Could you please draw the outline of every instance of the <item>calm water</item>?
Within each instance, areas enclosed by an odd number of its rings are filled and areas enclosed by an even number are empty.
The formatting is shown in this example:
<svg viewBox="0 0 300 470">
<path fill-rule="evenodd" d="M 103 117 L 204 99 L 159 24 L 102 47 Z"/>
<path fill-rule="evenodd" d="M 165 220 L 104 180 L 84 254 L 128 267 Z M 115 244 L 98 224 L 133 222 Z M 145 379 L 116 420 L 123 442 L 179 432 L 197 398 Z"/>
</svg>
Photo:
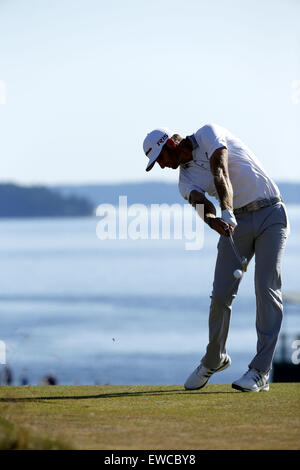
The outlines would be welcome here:
<svg viewBox="0 0 300 470">
<path fill-rule="evenodd" d="M 204 248 L 198 251 L 185 251 L 185 240 L 113 240 L 101 241 L 96 237 L 97 217 L 72 219 L 0 220 L 0 339 L 6 343 L 7 360 L 14 374 L 14 384 L 19 384 L 21 374 L 25 374 L 31 384 L 38 384 L 43 376 L 50 372 L 55 374 L 60 384 L 181 384 L 198 363 L 205 350 L 208 335 L 207 322 L 218 235 L 205 228 Z M 256 345 L 255 322 L 255 300 L 253 290 L 253 261 L 243 280 L 233 307 L 232 319 L 227 348 L 233 360 L 232 367 L 212 377 L 211 383 L 229 383 L 243 373 L 254 354 Z M 286 250 L 283 269 L 283 293 L 299 293 L 300 238 L 300 207 L 292 206 L 288 208 L 292 230 Z M 299 307 L 287 304 L 284 328 L 293 338 L 300 332 Z"/>
</svg>

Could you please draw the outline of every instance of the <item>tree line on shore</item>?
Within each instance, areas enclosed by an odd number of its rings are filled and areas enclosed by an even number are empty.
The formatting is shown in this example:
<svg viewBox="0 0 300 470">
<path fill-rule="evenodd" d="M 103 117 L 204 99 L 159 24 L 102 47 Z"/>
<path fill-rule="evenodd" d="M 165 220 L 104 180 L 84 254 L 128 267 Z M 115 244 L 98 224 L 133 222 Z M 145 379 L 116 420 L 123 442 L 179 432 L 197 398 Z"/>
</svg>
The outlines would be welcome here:
<svg viewBox="0 0 300 470">
<path fill-rule="evenodd" d="M 9 183 L 7 184 L 0 184 L 0 217 L 4 218 L 25 217 L 57 217 L 80 216 L 88 216 L 93 214 L 94 210 L 93 204 L 86 198 L 82 196 L 72 195 L 63 195 L 53 189 L 50 189 L 44 186 L 22 186 Z"/>
</svg>

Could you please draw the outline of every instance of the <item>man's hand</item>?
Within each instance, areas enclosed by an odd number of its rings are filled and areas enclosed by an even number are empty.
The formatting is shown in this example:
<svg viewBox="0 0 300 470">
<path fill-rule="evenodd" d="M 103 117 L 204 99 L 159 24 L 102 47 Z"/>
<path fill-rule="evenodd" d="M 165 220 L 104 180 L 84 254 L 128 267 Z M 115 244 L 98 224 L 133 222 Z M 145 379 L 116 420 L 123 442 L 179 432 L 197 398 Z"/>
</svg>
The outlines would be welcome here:
<svg viewBox="0 0 300 470">
<path fill-rule="evenodd" d="M 225 229 L 228 229 L 228 227 L 233 235 L 234 228 L 223 220 L 222 218 L 214 217 L 210 217 L 209 220 L 208 224 L 210 227 L 211 228 L 221 235 L 228 237 L 229 236 Z"/>
<path fill-rule="evenodd" d="M 203 213 L 199 212 L 199 216 L 203 218 L 204 214 L 204 220 L 212 229 L 216 231 L 221 235 L 228 236 L 228 235 L 225 231 L 225 229 L 229 228 L 233 234 L 234 228 L 230 224 L 226 222 L 221 218 L 216 218 L 216 210 L 212 202 L 207 199 L 204 194 L 199 192 L 193 189 L 190 194 L 189 202 L 197 209 L 197 205 L 203 205 Z"/>
</svg>

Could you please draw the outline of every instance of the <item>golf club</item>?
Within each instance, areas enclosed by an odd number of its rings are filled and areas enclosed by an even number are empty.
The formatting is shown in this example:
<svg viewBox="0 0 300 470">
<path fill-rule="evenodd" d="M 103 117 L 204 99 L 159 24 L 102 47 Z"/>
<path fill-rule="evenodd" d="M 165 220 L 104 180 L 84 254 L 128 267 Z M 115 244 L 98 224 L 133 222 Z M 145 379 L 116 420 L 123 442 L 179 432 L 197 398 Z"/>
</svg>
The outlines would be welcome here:
<svg viewBox="0 0 300 470">
<path fill-rule="evenodd" d="M 245 257 L 241 257 L 237 249 L 233 240 L 231 232 L 229 228 L 225 229 L 225 230 L 229 237 L 229 240 L 233 249 L 234 252 L 242 268 L 242 272 L 246 272 L 247 268 L 247 258 Z"/>
</svg>

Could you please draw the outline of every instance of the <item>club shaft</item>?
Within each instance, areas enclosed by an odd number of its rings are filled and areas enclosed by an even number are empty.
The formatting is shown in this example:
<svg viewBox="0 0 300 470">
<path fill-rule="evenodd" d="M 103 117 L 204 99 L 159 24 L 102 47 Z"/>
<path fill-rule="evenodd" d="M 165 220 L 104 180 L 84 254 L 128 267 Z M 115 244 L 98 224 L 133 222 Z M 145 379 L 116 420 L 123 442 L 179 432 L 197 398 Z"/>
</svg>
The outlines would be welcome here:
<svg viewBox="0 0 300 470">
<path fill-rule="evenodd" d="M 230 231 L 230 229 L 226 229 L 226 233 L 227 232 L 229 236 L 229 240 L 231 244 L 233 250 L 241 266 L 243 271 L 245 271 L 245 267 L 240 255 L 238 252 L 232 237 L 232 235 Z"/>
</svg>

